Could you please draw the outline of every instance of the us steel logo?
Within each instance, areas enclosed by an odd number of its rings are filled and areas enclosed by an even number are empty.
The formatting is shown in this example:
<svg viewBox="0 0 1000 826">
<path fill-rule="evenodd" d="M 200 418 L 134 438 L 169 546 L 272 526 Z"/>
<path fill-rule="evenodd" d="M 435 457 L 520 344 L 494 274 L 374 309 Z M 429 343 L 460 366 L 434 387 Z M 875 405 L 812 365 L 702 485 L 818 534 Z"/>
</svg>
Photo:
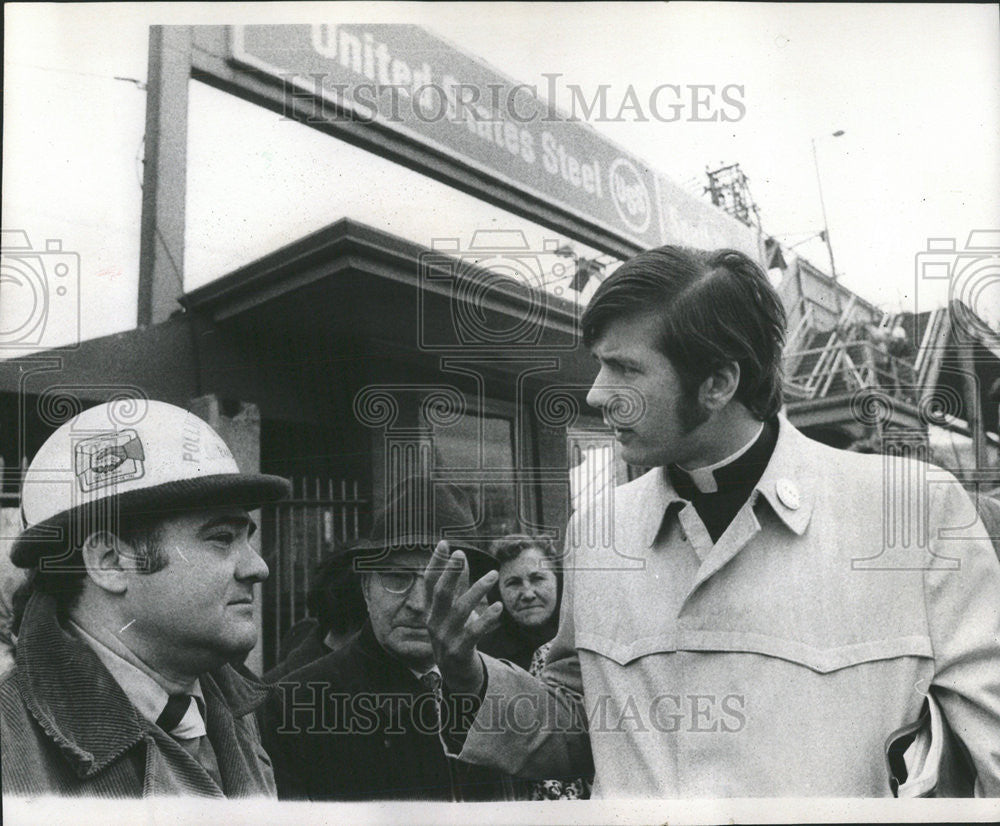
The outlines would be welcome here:
<svg viewBox="0 0 1000 826">
<path fill-rule="evenodd" d="M 618 158 L 609 167 L 609 187 L 616 210 L 626 225 L 636 233 L 643 233 L 649 228 L 651 216 L 651 199 L 647 188 L 635 166 L 626 158 Z"/>
</svg>

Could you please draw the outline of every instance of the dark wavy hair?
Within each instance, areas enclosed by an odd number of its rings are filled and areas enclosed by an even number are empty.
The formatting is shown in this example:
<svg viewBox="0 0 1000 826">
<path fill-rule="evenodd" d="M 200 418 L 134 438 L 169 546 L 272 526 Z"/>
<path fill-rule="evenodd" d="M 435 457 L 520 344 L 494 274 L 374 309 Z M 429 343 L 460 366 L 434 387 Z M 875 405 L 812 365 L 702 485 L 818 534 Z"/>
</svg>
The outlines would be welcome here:
<svg viewBox="0 0 1000 826">
<path fill-rule="evenodd" d="M 325 632 L 332 631 L 337 634 L 345 634 L 362 627 L 367 616 L 367 610 L 359 578 L 353 569 L 353 558 L 337 545 L 331 545 L 315 568 L 313 581 L 306 598 L 306 604 L 311 616 L 315 617 L 321 629 Z"/>
<path fill-rule="evenodd" d="M 586 308 L 581 321 L 583 341 L 589 348 L 600 338 L 610 321 L 655 311 L 661 323 L 656 347 L 670 360 L 686 393 L 692 396 L 707 377 L 727 363 L 736 362 L 740 368 L 740 379 L 735 397 L 760 420 L 770 419 L 782 406 L 782 353 L 786 324 L 784 307 L 762 268 L 744 253 L 729 249 L 707 251 L 667 245 L 641 253 L 627 261 L 602 282 Z"/>
<path fill-rule="evenodd" d="M 28 601 L 35 592 L 52 595 L 55 600 L 57 615 L 63 621 L 79 600 L 84 588 L 87 574 L 81 542 L 56 564 L 46 567 L 29 568 L 27 578 L 12 595 L 12 630 L 17 634 Z M 152 574 L 164 569 L 168 563 L 168 558 L 160 544 L 163 519 L 155 517 L 123 516 L 120 523 L 112 532 L 129 545 L 135 554 L 132 563 L 140 573 Z"/>
</svg>

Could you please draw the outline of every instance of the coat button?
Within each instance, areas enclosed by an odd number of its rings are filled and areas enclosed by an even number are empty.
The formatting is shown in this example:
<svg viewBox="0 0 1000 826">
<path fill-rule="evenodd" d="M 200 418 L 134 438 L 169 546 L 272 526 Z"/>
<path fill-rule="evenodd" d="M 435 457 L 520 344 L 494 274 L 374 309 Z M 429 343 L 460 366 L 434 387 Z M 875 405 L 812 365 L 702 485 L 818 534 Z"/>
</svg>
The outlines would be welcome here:
<svg viewBox="0 0 1000 826">
<path fill-rule="evenodd" d="M 776 487 L 776 491 L 779 501 L 790 510 L 796 510 L 801 506 L 800 497 L 796 484 L 785 478 L 777 480 Z"/>
</svg>

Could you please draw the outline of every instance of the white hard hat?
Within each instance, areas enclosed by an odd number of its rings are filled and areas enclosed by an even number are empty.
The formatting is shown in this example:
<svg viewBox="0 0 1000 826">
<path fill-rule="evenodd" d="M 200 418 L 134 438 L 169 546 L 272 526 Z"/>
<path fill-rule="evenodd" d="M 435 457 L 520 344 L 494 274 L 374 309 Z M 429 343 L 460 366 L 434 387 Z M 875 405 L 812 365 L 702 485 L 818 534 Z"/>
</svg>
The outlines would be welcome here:
<svg viewBox="0 0 1000 826">
<path fill-rule="evenodd" d="M 278 476 L 241 473 L 228 446 L 209 425 L 189 411 L 164 402 L 133 398 L 116 400 L 87 409 L 60 426 L 38 450 L 24 477 L 21 496 L 21 515 L 24 529 L 11 548 L 11 560 L 20 567 L 33 567 L 40 557 L 67 551 L 67 533 L 72 517 L 84 521 L 97 510 L 122 514 L 146 514 L 225 505 L 240 505 L 250 508 L 285 498 L 291 490 L 288 481 Z"/>
</svg>

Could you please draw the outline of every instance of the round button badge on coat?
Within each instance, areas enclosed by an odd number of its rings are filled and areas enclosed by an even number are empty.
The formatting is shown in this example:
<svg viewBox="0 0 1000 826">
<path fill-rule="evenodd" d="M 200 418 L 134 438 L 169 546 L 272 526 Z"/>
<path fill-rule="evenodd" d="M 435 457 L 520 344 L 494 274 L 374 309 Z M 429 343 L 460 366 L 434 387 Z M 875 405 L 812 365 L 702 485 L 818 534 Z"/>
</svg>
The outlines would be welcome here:
<svg viewBox="0 0 1000 826">
<path fill-rule="evenodd" d="M 777 481 L 776 486 L 776 491 L 779 501 L 786 507 L 791 510 L 797 510 L 800 506 L 800 496 L 796 485 L 788 479 L 782 478 Z"/>
</svg>

